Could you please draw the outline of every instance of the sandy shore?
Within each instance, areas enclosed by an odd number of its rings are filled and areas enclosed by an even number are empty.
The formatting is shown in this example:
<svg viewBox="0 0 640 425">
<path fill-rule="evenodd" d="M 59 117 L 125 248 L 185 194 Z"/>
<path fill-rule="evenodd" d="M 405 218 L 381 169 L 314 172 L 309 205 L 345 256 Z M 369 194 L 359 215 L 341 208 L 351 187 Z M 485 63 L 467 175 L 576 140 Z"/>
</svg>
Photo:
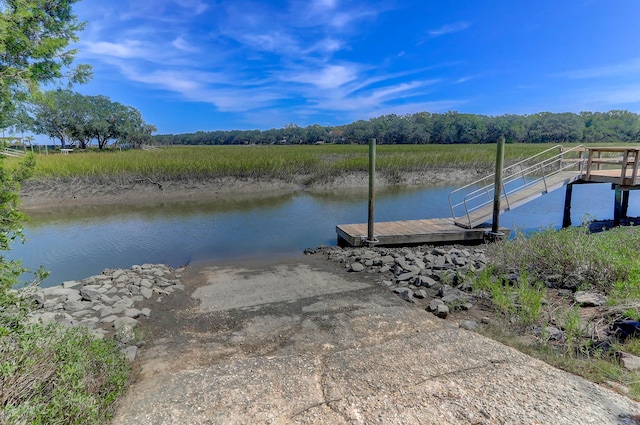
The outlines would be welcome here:
<svg viewBox="0 0 640 425">
<path fill-rule="evenodd" d="M 361 172 L 337 175 L 329 178 L 317 178 L 307 175 L 298 175 L 291 179 L 221 177 L 202 180 L 175 180 L 155 181 L 151 179 L 127 178 L 98 180 L 76 178 L 41 181 L 31 180 L 23 183 L 21 193 L 22 205 L 24 210 L 61 206 L 113 204 L 213 199 L 221 197 L 254 197 L 260 194 L 267 195 L 297 191 L 322 191 L 340 189 L 368 188 L 368 173 Z M 379 173 L 376 179 L 376 188 L 394 186 L 409 187 L 454 182 L 462 184 L 480 177 L 486 174 L 486 170 L 467 170 L 455 168 L 444 168 L 425 172 L 411 172 L 391 175 Z"/>
</svg>

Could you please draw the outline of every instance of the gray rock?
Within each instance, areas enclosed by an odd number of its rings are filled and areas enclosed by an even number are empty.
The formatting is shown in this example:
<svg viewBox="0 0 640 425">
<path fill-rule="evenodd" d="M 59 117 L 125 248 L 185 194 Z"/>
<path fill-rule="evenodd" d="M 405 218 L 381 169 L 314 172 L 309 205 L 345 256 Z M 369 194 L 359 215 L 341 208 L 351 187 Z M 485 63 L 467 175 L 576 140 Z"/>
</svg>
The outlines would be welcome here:
<svg viewBox="0 0 640 425">
<path fill-rule="evenodd" d="M 401 288 L 395 288 L 394 287 L 393 292 L 397 294 L 406 301 L 410 302 L 414 302 L 413 297 L 414 294 L 412 290 L 408 288 L 404 287 L 399 287 Z"/>
<path fill-rule="evenodd" d="M 426 276 L 418 275 L 414 281 L 414 285 L 429 288 L 433 287 L 437 283 L 433 278 Z"/>
<path fill-rule="evenodd" d="M 146 287 L 142 287 L 140 292 L 144 298 L 148 299 L 152 297 L 153 293 L 152 289 Z"/>
<path fill-rule="evenodd" d="M 583 284 L 585 280 L 584 277 L 578 274 L 571 274 L 567 276 L 562 280 L 561 287 L 565 289 L 571 289 L 573 290 L 577 288 Z"/>
<path fill-rule="evenodd" d="M 446 254 L 446 252 L 444 249 L 440 248 L 434 248 L 431 252 L 431 254 L 438 256 L 442 256 Z"/>
<path fill-rule="evenodd" d="M 470 297 L 465 293 L 455 288 L 453 288 L 448 285 L 444 285 L 440 290 L 439 293 L 443 302 L 450 305 L 464 304 L 470 300 Z"/>
<path fill-rule="evenodd" d="M 620 360 L 624 368 L 628 369 L 629 370 L 635 370 L 640 369 L 640 358 L 638 357 L 625 352 L 619 352 L 620 356 Z"/>
<path fill-rule="evenodd" d="M 94 311 L 92 310 L 81 310 L 71 313 L 71 315 L 75 318 L 80 318 L 94 313 Z"/>
<path fill-rule="evenodd" d="M 162 277 L 159 277 L 154 279 L 155 285 L 161 287 L 167 287 L 172 285 L 172 282 Z M 363 267 L 361 271 L 365 269 L 365 266 L 360 263 L 357 262 L 353 264 L 358 264 Z M 354 271 L 356 270 L 351 270 Z"/>
<path fill-rule="evenodd" d="M 58 299 L 54 299 L 52 300 L 48 300 L 44 302 L 43 307 L 44 309 L 51 310 L 59 310 L 63 309 L 64 305 L 57 300 Z"/>
<path fill-rule="evenodd" d="M 75 292 L 76 290 L 72 288 L 66 288 L 59 286 L 55 287 L 43 288 L 41 291 L 47 299 L 51 298 L 62 297 L 66 298 L 69 294 Z"/>
<path fill-rule="evenodd" d="M 444 305 L 438 305 L 434 313 L 437 317 L 444 319 L 448 316 L 449 312 L 449 308 L 448 306 L 443 304 Z"/>
<path fill-rule="evenodd" d="M 133 362 L 136 358 L 138 349 L 137 346 L 133 345 L 134 346 L 129 346 L 124 349 L 123 352 L 125 356 L 125 357 L 129 362 Z"/>
<path fill-rule="evenodd" d="M 415 271 L 410 271 L 412 272 L 406 272 L 401 274 L 397 276 L 396 280 L 399 281 L 408 281 L 415 278 L 417 274 Z"/>
<path fill-rule="evenodd" d="M 66 301 L 81 301 L 82 299 L 82 297 L 79 291 L 75 289 L 70 289 L 71 292 L 68 293 L 66 297 Z"/>
<path fill-rule="evenodd" d="M 93 301 L 100 300 L 102 294 L 99 292 L 98 287 L 92 286 L 86 286 L 82 288 L 81 288 L 79 292 L 80 296 L 81 294 L 82 299 L 89 301 Z"/>
<path fill-rule="evenodd" d="M 124 309 L 133 307 L 134 303 L 131 299 L 128 298 L 124 298 L 114 303 L 112 307 L 115 308 L 124 308 Z"/>
<path fill-rule="evenodd" d="M 392 268 L 388 265 L 384 265 L 379 269 L 379 273 L 386 273 L 390 271 L 391 269 Z"/>
<path fill-rule="evenodd" d="M 61 286 L 65 289 L 74 288 L 80 286 L 81 284 L 80 282 L 73 280 L 71 281 L 64 281 Z"/>
<path fill-rule="evenodd" d="M 105 306 L 99 310 L 99 313 L 100 317 L 106 317 L 114 314 L 114 309 L 111 307 Z"/>
<path fill-rule="evenodd" d="M 138 320 L 128 317 L 118 317 L 114 322 L 113 326 L 116 330 L 117 331 L 122 328 L 125 327 L 129 327 L 133 328 L 134 327 L 138 324 Z"/>
<path fill-rule="evenodd" d="M 141 311 L 135 308 L 130 308 L 125 310 L 124 314 L 126 317 L 130 317 L 136 319 L 141 316 Z"/>
<path fill-rule="evenodd" d="M 28 324 L 33 324 L 40 323 L 45 324 L 45 325 L 56 321 L 56 319 L 57 313 L 51 312 L 43 312 L 41 313 L 36 313 L 31 316 L 27 321 Z"/>
<path fill-rule="evenodd" d="M 465 266 L 468 264 L 468 260 L 466 258 L 459 256 L 455 256 L 457 257 L 453 257 L 451 262 L 455 265 L 458 266 Z"/>
<path fill-rule="evenodd" d="M 426 268 L 426 265 L 422 259 L 417 258 L 414 260 L 414 264 L 419 270 Z"/>
<path fill-rule="evenodd" d="M 132 284 L 129 284 L 127 288 L 132 295 L 136 295 L 140 294 L 140 287 Z"/>
<path fill-rule="evenodd" d="M 30 300 L 31 299 L 37 304 L 41 306 L 46 302 L 46 299 L 44 295 L 45 294 L 40 291 L 37 291 L 29 296 Z"/>
<path fill-rule="evenodd" d="M 584 307 L 591 307 L 600 306 L 605 304 L 607 300 L 605 296 L 596 292 L 577 291 L 574 295 L 574 301 Z"/>
<path fill-rule="evenodd" d="M 476 321 L 472 320 L 462 320 L 459 322 L 459 326 L 464 329 L 471 331 L 477 331 L 478 329 L 478 324 Z"/>
<path fill-rule="evenodd" d="M 533 329 L 533 333 L 538 335 L 549 340 L 558 341 L 562 340 L 564 337 L 564 333 L 559 329 L 555 327 L 551 326 L 547 326 L 545 327 L 538 327 Z"/>
<path fill-rule="evenodd" d="M 436 298 L 431 300 L 428 307 L 428 310 L 433 312 L 436 311 L 438 306 L 445 305 L 443 301 L 439 299 Z"/>
<path fill-rule="evenodd" d="M 427 298 L 428 295 L 426 291 L 422 289 L 420 289 L 414 292 L 414 297 L 421 299 L 423 299 Z"/>
<path fill-rule="evenodd" d="M 151 313 L 151 310 L 148 308 L 144 308 L 140 310 L 141 315 L 147 317 L 149 317 Z"/>
<path fill-rule="evenodd" d="M 114 322 L 120 317 L 116 315 L 109 315 L 104 317 L 99 321 L 102 323 L 110 323 Z"/>
<path fill-rule="evenodd" d="M 355 272 L 361 272 L 365 270 L 365 266 L 363 264 L 356 262 L 357 263 L 352 263 L 350 267 L 350 271 Z"/>
<path fill-rule="evenodd" d="M 139 286 L 147 288 L 152 288 L 153 284 L 151 280 L 144 278 L 140 280 L 139 285 Z"/>
<path fill-rule="evenodd" d="M 90 308 L 91 308 L 92 304 L 88 302 L 86 302 L 71 300 L 73 301 L 68 301 L 64 303 L 64 310 L 70 312 L 76 312 Z"/>
</svg>

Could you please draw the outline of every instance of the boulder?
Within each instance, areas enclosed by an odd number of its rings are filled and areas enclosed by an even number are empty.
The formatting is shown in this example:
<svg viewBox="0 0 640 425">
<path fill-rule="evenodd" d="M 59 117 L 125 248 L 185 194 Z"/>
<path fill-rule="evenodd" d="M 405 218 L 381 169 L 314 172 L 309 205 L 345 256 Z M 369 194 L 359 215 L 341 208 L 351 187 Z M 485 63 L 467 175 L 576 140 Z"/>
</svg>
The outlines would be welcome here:
<svg viewBox="0 0 640 425">
<path fill-rule="evenodd" d="M 605 304 L 607 300 L 605 296 L 597 292 L 577 291 L 574 295 L 574 301 L 583 307 L 593 307 L 600 306 Z"/>
<path fill-rule="evenodd" d="M 361 272 L 365 270 L 365 266 L 362 264 L 357 262 L 351 264 L 350 269 L 351 272 Z"/>
<path fill-rule="evenodd" d="M 640 358 L 638 357 L 625 352 L 621 352 L 619 353 L 620 357 L 620 360 L 624 368 L 630 370 L 635 370 L 640 369 Z"/>
<path fill-rule="evenodd" d="M 406 301 L 410 302 L 414 302 L 413 298 L 414 294 L 414 292 L 410 289 L 405 287 L 401 287 L 399 288 L 395 288 L 394 287 L 393 292 L 397 294 Z"/>
<path fill-rule="evenodd" d="M 437 283 L 433 278 L 426 276 L 424 276 L 420 275 L 416 277 L 414 281 L 414 285 L 418 287 L 422 286 L 423 287 L 430 288 L 437 284 Z"/>
</svg>

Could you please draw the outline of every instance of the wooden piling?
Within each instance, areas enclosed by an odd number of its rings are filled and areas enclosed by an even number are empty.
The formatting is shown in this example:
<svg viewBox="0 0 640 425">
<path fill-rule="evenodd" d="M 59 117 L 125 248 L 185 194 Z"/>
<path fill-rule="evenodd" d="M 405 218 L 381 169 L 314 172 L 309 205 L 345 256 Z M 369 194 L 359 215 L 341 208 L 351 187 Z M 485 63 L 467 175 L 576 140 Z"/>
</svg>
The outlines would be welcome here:
<svg viewBox="0 0 640 425">
<path fill-rule="evenodd" d="M 565 192 L 565 198 L 563 218 L 562 227 L 565 228 L 572 226 L 571 217 L 571 210 L 572 194 L 573 184 L 567 184 Z"/>
<path fill-rule="evenodd" d="M 619 185 L 615 185 L 614 192 L 615 190 L 614 209 L 614 226 L 619 226 L 620 224 L 622 213 L 622 191 Z"/>
<path fill-rule="evenodd" d="M 374 224 L 375 190 L 375 167 L 376 145 L 376 139 L 372 137 L 369 141 L 369 191 L 368 214 L 368 225 L 367 242 L 371 245 L 375 243 Z"/>
<path fill-rule="evenodd" d="M 496 165 L 494 189 L 493 215 L 492 220 L 492 230 L 491 232 L 494 238 L 498 238 L 500 229 L 499 225 L 500 205 L 500 200 L 503 189 L 503 174 L 504 152 L 505 139 L 504 136 L 500 136 L 497 144 Z"/>
</svg>

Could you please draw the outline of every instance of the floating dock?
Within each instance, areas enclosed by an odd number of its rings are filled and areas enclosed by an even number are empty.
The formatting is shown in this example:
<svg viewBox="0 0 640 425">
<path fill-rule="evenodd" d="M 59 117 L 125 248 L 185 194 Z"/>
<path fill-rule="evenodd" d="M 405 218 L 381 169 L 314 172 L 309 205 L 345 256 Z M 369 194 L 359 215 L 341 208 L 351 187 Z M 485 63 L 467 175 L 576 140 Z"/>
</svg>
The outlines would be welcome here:
<svg viewBox="0 0 640 425">
<path fill-rule="evenodd" d="M 437 218 L 431 219 L 383 222 L 375 223 L 376 246 L 411 245 L 449 243 L 481 243 L 485 241 L 489 232 L 491 232 L 491 225 L 481 226 L 472 229 L 468 229 L 457 226 L 452 218 Z M 370 246 L 367 240 L 368 224 L 347 224 L 337 226 L 338 244 L 342 246 Z M 500 228 L 502 232 L 508 237 L 510 230 L 506 228 Z"/>
<path fill-rule="evenodd" d="M 626 217 L 630 190 L 640 189 L 640 177 L 638 171 L 640 160 L 640 147 L 634 146 L 596 148 L 581 146 L 566 149 L 559 145 L 504 169 L 500 212 L 508 211 L 550 192 L 566 186 L 566 196 L 564 208 L 563 227 L 571 225 L 571 190 L 574 184 L 610 183 L 615 192 L 614 207 L 614 224 L 619 224 L 621 217 Z M 453 243 L 481 243 L 495 236 L 491 234 L 492 227 L 489 222 L 493 213 L 495 175 L 491 175 L 454 191 L 448 196 L 453 217 L 416 220 L 382 222 L 374 223 L 374 241 L 368 241 L 368 223 L 336 225 L 338 244 L 342 246 L 390 246 Z M 505 227 L 498 231 L 508 237 L 511 231 Z M 559 154 L 550 154 L 554 150 L 559 150 Z"/>
</svg>

